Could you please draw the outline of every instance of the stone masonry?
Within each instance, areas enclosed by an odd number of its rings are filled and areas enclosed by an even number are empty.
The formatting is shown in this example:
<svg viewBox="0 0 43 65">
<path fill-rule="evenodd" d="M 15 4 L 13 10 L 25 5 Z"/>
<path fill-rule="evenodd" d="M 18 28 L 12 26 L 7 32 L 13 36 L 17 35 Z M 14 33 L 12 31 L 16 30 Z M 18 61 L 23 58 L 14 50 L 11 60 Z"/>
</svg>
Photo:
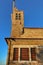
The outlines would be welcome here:
<svg viewBox="0 0 43 65">
<path fill-rule="evenodd" d="M 31 51 L 29 51 L 29 61 L 20 61 L 20 48 L 29 48 L 30 49 L 35 47 L 36 48 L 36 53 L 39 53 L 39 49 L 38 49 L 38 46 L 43 46 L 43 28 L 26 28 L 24 27 L 24 12 L 19 10 L 16 7 L 13 7 L 13 11 L 11 15 L 11 19 L 12 19 L 12 29 L 11 29 L 11 35 L 10 38 L 5 38 L 6 41 L 8 45 L 8 56 L 7 56 L 7 64 L 6 65 L 43 65 L 43 63 L 40 62 L 40 59 L 36 56 L 36 61 L 31 61 L 31 54 L 30 53 L 31 53 Z M 15 61 L 13 59 L 14 48 L 18 48 L 19 49 L 19 53 L 18 54 L 19 55 L 18 57 L 18 61 Z M 14 2 L 13 2 L 14 3 Z M 13 5 L 14 5 L 14 4 Z"/>
</svg>

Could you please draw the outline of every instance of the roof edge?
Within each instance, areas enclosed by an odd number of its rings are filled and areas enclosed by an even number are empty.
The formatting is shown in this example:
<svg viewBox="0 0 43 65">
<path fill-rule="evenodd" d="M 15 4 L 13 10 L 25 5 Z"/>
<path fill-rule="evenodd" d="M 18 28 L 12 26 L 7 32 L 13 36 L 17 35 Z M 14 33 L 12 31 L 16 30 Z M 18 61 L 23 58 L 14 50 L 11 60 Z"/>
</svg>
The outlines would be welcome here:
<svg viewBox="0 0 43 65">
<path fill-rule="evenodd" d="M 43 29 L 43 28 L 37 27 L 23 27 L 26 29 Z"/>
<path fill-rule="evenodd" d="M 18 39 L 23 39 L 26 40 L 24 39 L 29 40 L 43 40 L 43 38 L 6 38 L 5 39 L 7 42 L 7 39 L 13 39 L 11 40 Z"/>
</svg>

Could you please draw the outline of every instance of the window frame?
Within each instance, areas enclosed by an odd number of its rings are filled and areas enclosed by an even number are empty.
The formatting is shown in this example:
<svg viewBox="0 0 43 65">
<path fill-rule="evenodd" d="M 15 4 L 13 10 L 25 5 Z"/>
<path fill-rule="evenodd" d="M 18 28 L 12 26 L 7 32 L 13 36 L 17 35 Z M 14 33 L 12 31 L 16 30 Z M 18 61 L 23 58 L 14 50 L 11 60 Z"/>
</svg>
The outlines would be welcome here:
<svg viewBox="0 0 43 65">
<path fill-rule="evenodd" d="M 15 19 L 18 20 L 18 13 L 15 14 Z"/>
<path fill-rule="evenodd" d="M 15 19 L 17 20 L 21 20 L 21 13 L 15 13 Z"/>
<path fill-rule="evenodd" d="M 13 62 L 20 62 L 20 63 L 23 62 L 37 62 L 37 60 L 32 61 L 31 58 L 31 51 L 30 53 L 32 47 L 33 48 L 37 48 L 37 45 L 32 46 L 34 45 L 25 45 L 27 46 L 23 45 L 16 45 L 18 46 L 14 45 L 13 48 L 18 48 L 18 61 L 14 61 L 13 59 Z M 20 48 L 29 48 L 29 61 L 22 60 L 21 62 L 20 58 Z"/>
<path fill-rule="evenodd" d="M 21 14 L 19 12 L 19 17 L 18 17 L 20 21 L 21 19 Z"/>
<path fill-rule="evenodd" d="M 19 50 L 20 49 L 16 48 L 13 49 L 13 60 L 15 61 L 19 61 L 18 60 L 18 57 L 17 60 L 15 58 L 14 60 L 15 54 L 15 50 L 17 50 L 18 49 L 18 50 L 17 54 L 19 51 Z"/>
<path fill-rule="evenodd" d="M 36 48 L 35 47 L 30 49 L 31 51 L 31 60 L 34 61 L 35 60 L 36 62 Z M 34 51 L 34 52 L 33 53 L 33 51 Z"/>
<path fill-rule="evenodd" d="M 29 48 L 24 48 L 20 48 L 20 61 L 23 61 L 21 60 L 25 61 L 29 61 Z M 23 49 L 26 50 L 28 50 L 28 59 L 25 58 L 24 60 L 22 55 Z"/>
</svg>

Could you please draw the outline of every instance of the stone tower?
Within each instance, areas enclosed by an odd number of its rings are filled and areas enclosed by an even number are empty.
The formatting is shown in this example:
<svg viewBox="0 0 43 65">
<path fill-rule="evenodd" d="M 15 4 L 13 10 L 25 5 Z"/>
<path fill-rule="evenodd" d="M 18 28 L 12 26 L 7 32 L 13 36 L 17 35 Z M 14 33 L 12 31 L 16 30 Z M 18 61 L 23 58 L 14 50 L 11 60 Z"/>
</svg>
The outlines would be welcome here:
<svg viewBox="0 0 43 65">
<path fill-rule="evenodd" d="M 24 15 L 23 11 L 19 11 L 14 4 L 15 4 L 15 1 L 13 1 L 13 11 L 11 15 L 12 23 L 12 28 L 11 37 L 21 37 L 19 36 L 23 34 L 24 24 Z"/>
</svg>

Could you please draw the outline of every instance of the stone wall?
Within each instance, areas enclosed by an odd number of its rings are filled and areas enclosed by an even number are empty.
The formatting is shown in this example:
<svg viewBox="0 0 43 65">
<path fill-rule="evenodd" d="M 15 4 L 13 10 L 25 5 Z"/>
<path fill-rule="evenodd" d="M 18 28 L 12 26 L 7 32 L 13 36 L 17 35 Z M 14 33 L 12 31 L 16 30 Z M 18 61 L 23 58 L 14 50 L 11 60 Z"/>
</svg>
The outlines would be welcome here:
<svg viewBox="0 0 43 65">
<path fill-rule="evenodd" d="M 24 28 L 24 34 L 20 36 L 23 38 L 43 38 L 43 28 Z"/>
</svg>

